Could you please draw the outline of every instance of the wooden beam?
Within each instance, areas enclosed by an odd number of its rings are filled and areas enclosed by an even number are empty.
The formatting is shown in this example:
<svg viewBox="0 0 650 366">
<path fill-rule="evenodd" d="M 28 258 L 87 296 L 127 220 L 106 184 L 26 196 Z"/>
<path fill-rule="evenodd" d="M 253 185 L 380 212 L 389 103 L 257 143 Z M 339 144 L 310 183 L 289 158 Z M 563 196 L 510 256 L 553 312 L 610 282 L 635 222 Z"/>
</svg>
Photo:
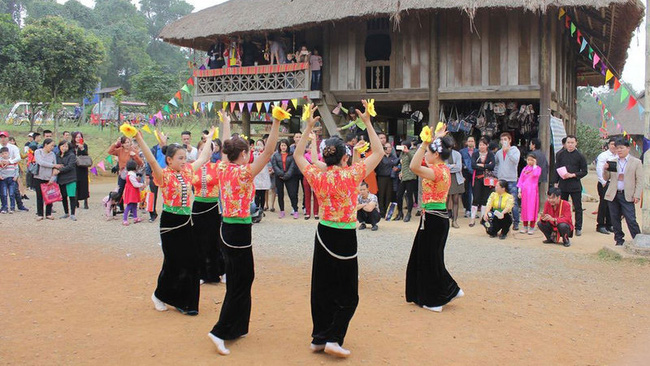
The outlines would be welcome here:
<svg viewBox="0 0 650 366">
<path fill-rule="evenodd" d="M 506 91 L 502 90 L 484 91 L 460 91 L 450 92 L 440 91 L 439 96 L 439 100 L 443 101 L 446 100 L 500 100 L 504 99 L 511 100 L 525 100 L 540 99 L 540 91 L 539 90 L 517 91 Z"/>
<path fill-rule="evenodd" d="M 439 110 L 439 54 L 438 22 L 439 17 L 437 13 L 430 15 L 430 25 L 429 64 L 429 125 L 431 125 L 438 122 Z"/>
<path fill-rule="evenodd" d="M 617 8 L 615 3 L 614 3 L 610 6 L 612 7 L 611 16 L 611 22 L 609 39 L 606 58 L 607 57 L 611 55 L 612 38 L 613 38 L 615 22 L 616 18 L 616 12 Z"/>
<path fill-rule="evenodd" d="M 349 102 L 358 103 L 362 99 L 374 99 L 378 102 L 397 102 L 420 101 L 430 101 L 430 88 L 424 89 L 405 89 L 391 90 L 385 93 L 372 93 L 357 91 L 332 91 L 331 93 L 338 102 Z"/>
<path fill-rule="evenodd" d="M 540 45 L 540 103 L 538 136 L 541 142 L 541 150 L 552 163 L 550 147 L 550 127 L 551 105 L 551 42 L 552 40 L 550 36 L 551 18 L 555 16 L 555 11 L 549 11 L 546 13 L 541 14 Z M 541 197 L 545 200 L 548 187 L 548 183 L 544 183 L 539 189 L 543 192 Z"/>
<path fill-rule="evenodd" d="M 279 91 L 275 92 L 243 93 L 234 93 L 206 94 L 194 96 L 194 102 L 215 102 L 228 101 L 232 102 L 271 101 L 294 99 L 299 99 L 306 97 L 312 100 L 324 98 L 321 91 L 296 91 L 292 92 L 286 91 Z"/>
<path fill-rule="evenodd" d="M 242 133 L 247 136 L 250 136 L 250 130 L 251 132 L 250 125 L 250 112 L 245 110 L 242 113 L 241 121 L 242 125 Z"/>
</svg>

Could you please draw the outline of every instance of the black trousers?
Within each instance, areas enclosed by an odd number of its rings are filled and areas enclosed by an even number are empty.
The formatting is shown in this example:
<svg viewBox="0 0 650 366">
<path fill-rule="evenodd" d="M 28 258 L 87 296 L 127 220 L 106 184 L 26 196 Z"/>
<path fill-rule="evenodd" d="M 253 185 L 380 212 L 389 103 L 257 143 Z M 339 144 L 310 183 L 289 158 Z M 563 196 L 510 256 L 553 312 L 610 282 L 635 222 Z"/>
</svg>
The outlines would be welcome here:
<svg viewBox="0 0 650 366">
<path fill-rule="evenodd" d="M 221 226 L 221 216 L 217 202 L 201 202 L 194 200 L 192 208 L 192 237 L 196 245 L 200 250 L 200 278 L 206 282 L 216 283 L 220 281 L 220 276 L 225 273 L 225 266 L 222 252 L 223 250 L 219 230 Z"/>
<path fill-rule="evenodd" d="M 397 200 L 397 206 L 398 212 L 402 212 L 402 208 L 404 195 L 406 192 L 407 209 L 408 213 L 412 211 L 414 201 L 416 196 L 418 192 L 418 179 L 413 180 L 401 181 L 399 186 Z"/>
<path fill-rule="evenodd" d="M 358 277 L 357 244 L 356 231 L 348 229 L 337 229 L 319 224 L 315 238 L 311 286 L 311 309 L 313 325 L 312 344 L 321 345 L 331 341 L 342 345 L 350 322 L 356 310 L 359 301 L 358 290 Z"/>
<path fill-rule="evenodd" d="M 76 202 L 76 196 L 68 196 L 67 193 L 66 186 L 65 184 L 63 185 L 59 185 L 60 190 L 62 195 L 62 203 L 64 211 L 66 215 L 70 213 L 71 215 L 75 215 L 77 203 Z M 68 198 L 69 200 L 69 207 L 68 204 Z"/>
<path fill-rule="evenodd" d="M 254 201 L 257 207 L 262 210 L 264 209 L 265 201 L 265 195 L 267 191 L 265 190 L 256 190 L 255 193 L 255 197 Z"/>
<path fill-rule="evenodd" d="M 547 240 L 551 240 L 555 242 L 559 242 L 562 238 L 571 236 L 571 229 L 569 225 L 565 223 L 560 223 L 556 226 L 554 226 L 548 222 L 543 221 L 539 221 L 537 227 L 538 225 L 539 230 L 543 233 Z"/>
<path fill-rule="evenodd" d="M 154 183 L 153 178 L 153 176 L 149 176 L 149 186 L 150 190 L 153 194 L 154 198 L 154 205 L 153 210 L 150 214 L 150 218 L 152 219 L 156 217 L 157 215 L 156 209 L 158 193 L 158 186 Z"/>
<path fill-rule="evenodd" d="M 34 187 L 36 192 L 37 200 L 36 204 L 37 206 L 37 216 L 42 217 L 44 216 L 43 210 L 44 202 L 42 193 L 41 188 L 41 184 L 45 184 L 49 181 L 41 180 L 33 177 Z M 45 216 L 51 216 L 52 212 L 52 204 L 48 204 L 50 205 L 45 205 Z"/>
<path fill-rule="evenodd" d="M 377 194 L 379 206 L 379 210 L 382 217 L 386 215 L 386 211 L 393 199 L 392 180 L 389 176 L 377 176 L 378 190 Z"/>
<path fill-rule="evenodd" d="M 376 209 L 369 212 L 365 211 L 362 209 L 357 211 L 357 219 L 360 223 L 364 223 L 369 224 L 374 226 L 375 225 L 380 221 L 380 214 Z"/>
<path fill-rule="evenodd" d="M 477 207 L 486 206 L 489 195 L 493 192 L 493 187 L 485 186 L 483 178 L 477 178 L 473 183 L 473 192 L 472 205 Z"/>
<path fill-rule="evenodd" d="M 582 200 L 581 202 L 582 194 L 581 190 L 576 192 L 561 192 L 561 198 L 568 201 L 568 198 L 571 197 L 572 204 L 575 211 L 575 230 L 582 230 L 583 219 Z"/>
<path fill-rule="evenodd" d="M 487 231 L 488 234 L 494 236 L 499 235 L 499 232 L 501 232 L 501 235 L 507 235 L 513 222 L 511 213 L 508 213 L 504 215 L 503 219 L 500 219 L 495 216 L 494 215 L 492 219 L 491 226 Z"/>
<path fill-rule="evenodd" d="M 462 196 L 463 207 L 464 207 L 466 211 L 470 211 L 471 209 L 473 197 L 473 189 L 472 174 L 464 170 L 463 175 L 465 179 L 464 185 L 465 187 L 465 191 Z"/>
<path fill-rule="evenodd" d="M 126 180 L 121 178 L 118 172 L 118 182 L 117 180 L 118 186 L 118 195 L 120 196 L 120 200 L 118 204 L 120 211 L 124 211 L 124 205 L 122 196 L 124 192 L 126 183 Z"/>
<path fill-rule="evenodd" d="M 609 211 L 608 203 L 605 199 L 605 194 L 609 185 L 609 181 L 604 187 L 600 182 L 597 183 L 597 189 L 599 197 L 599 201 L 597 219 L 597 229 L 604 227 L 605 228 L 612 226 L 612 222 Z"/>
<path fill-rule="evenodd" d="M 297 212 L 298 210 L 298 187 L 299 181 L 297 177 L 293 177 L 287 180 L 283 180 L 276 177 L 276 185 L 277 197 L 280 211 L 284 211 L 284 189 L 285 185 L 289 196 L 291 204 L 293 210 Z"/>
<path fill-rule="evenodd" d="M 624 217 L 631 235 L 633 239 L 640 233 L 640 229 L 636 219 L 634 202 L 630 202 L 626 201 L 625 196 L 623 192 L 617 192 L 617 193 L 613 201 L 608 202 L 611 217 L 614 230 L 615 240 L 617 244 L 622 244 L 624 241 L 624 234 L 622 230 L 622 217 Z"/>
<path fill-rule="evenodd" d="M 249 325 L 252 302 L 251 291 L 254 278 L 254 262 L 251 243 L 252 237 L 251 224 L 231 224 L 222 222 L 221 229 L 221 235 L 223 244 L 223 252 L 225 263 L 225 270 L 227 278 L 225 296 L 218 321 L 210 332 L 217 337 L 224 340 L 232 340 L 247 334 L 249 329 Z"/>
</svg>

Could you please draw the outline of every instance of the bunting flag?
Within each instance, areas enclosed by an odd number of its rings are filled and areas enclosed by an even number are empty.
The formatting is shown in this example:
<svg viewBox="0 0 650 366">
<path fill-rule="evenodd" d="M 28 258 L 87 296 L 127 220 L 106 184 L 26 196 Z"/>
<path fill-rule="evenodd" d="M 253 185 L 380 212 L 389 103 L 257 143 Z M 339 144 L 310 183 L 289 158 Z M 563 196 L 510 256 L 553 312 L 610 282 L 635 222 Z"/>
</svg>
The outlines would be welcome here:
<svg viewBox="0 0 650 366">
<path fill-rule="evenodd" d="M 594 69 L 600 60 L 600 56 L 599 58 L 598 54 L 594 54 L 593 57 L 593 64 L 592 66 Z"/>
<path fill-rule="evenodd" d="M 176 107 L 177 109 L 178 107 L 178 105 L 175 99 L 176 98 L 172 98 L 168 103 Z"/>
<path fill-rule="evenodd" d="M 162 111 L 157 111 L 159 112 L 155 114 L 154 117 L 158 118 L 159 119 L 163 119 Z"/>
<path fill-rule="evenodd" d="M 639 115 L 639 119 L 642 120 L 643 120 L 645 116 L 644 117 L 644 112 L 645 112 L 644 108 L 639 104 L 638 107 Z"/>
<path fill-rule="evenodd" d="M 101 161 L 95 165 L 101 169 L 105 172 L 106 171 L 104 161 Z"/>
<path fill-rule="evenodd" d="M 294 110 L 297 109 L 298 104 L 298 100 L 297 98 L 295 99 L 291 99 L 292 105 L 294 106 Z"/>
<path fill-rule="evenodd" d="M 614 86 L 614 90 L 615 92 L 619 90 L 618 89 L 622 86 L 621 85 L 620 81 L 616 78 L 615 79 Z"/>
<path fill-rule="evenodd" d="M 191 94 L 191 92 L 187 84 L 185 85 L 180 89 L 183 91 L 189 94 Z"/>
<path fill-rule="evenodd" d="M 98 175 L 98 172 L 96 167 L 92 167 L 90 170 L 91 173 L 96 176 Z"/>
<path fill-rule="evenodd" d="M 580 30 L 577 31 L 576 40 L 578 45 L 581 45 L 582 43 L 582 35 L 580 31 Z"/>
<path fill-rule="evenodd" d="M 169 106 L 168 105 L 164 105 L 166 106 L 163 106 L 163 110 L 169 114 L 171 113 L 170 110 Z"/>
<path fill-rule="evenodd" d="M 156 117 L 154 116 L 155 117 L 151 117 L 149 120 L 149 124 L 154 125 L 155 125 L 156 121 Z"/>
<path fill-rule="evenodd" d="M 586 47 L 587 46 L 587 42 L 585 38 L 584 39 L 583 37 L 581 46 L 580 51 L 580 53 L 582 53 Z"/>
<path fill-rule="evenodd" d="M 263 103 L 261 102 L 256 102 L 255 105 L 256 103 L 257 112 L 261 112 L 262 106 Z"/>
<path fill-rule="evenodd" d="M 568 15 L 565 18 L 565 27 L 566 29 L 570 29 L 571 19 Z"/>
<path fill-rule="evenodd" d="M 594 51 L 592 47 L 590 45 L 589 50 L 589 58 L 590 60 L 594 58 L 593 57 Z"/>
<path fill-rule="evenodd" d="M 633 108 L 637 103 L 637 101 L 634 97 L 630 96 L 627 107 L 628 110 Z"/>
<path fill-rule="evenodd" d="M 142 128 L 142 130 L 150 134 L 152 133 L 152 132 L 148 125 L 144 125 Z"/>
<path fill-rule="evenodd" d="M 614 76 L 610 70 L 608 69 L 607 68 L 605 79 L 606 83 L 609 82 L 610 79 Z"/>
<path fill-rule="evenodd" d="M 187 84 L 194 86 L 195 85 L 194 81 L 194 79 L 195 78 L 191 77 L 187 80 Z"/>
<path fill-rule="evenodd" d="M 207 107 L 208 112 L 210 112 L 211 111 L 213 106 L 213 102 L 208 102 Z"/>
<path fill-rule="evenodd" d="M 566 11 L 562 8 L 560 8 L 559 12 L 558 19 L 561 19 L 566 13 Z"/>
<path fill-rule="evenodd" d="M 264 106 L 267 113 L 268 112 L 270 111 L 270 106 L 271 102 L 264 102 Z"/>
<path fill-rule="evenodd" d="M 228 106 L 228 102 L 225 102 L 225 100 L 222 104 L 222 108 L 225 112 L 227 110 Z"/>
<path fill-rule="evenodd" d="M 571 35 L 572 37 L 575 33 L 577 28 L 576 27 L 574 23 L 572 21 L 570 24 Z"/>
<path fill-rule="evenodd" d="M 620 101 L 622 104 L 624 100 L 629 96 L 629 92 L 625 86 L 624 85 L 621 89 L 621 94 Z"/>
<path fill-rule="evenodd" d="M 251 112 L 252 110 L 253 104 L 255 103 L 251 102 L 248 102 L 247 105 L 248 111 Z"/>
<path fill-rule="evenodd" d="M 286 110 L 288 106 L 289 101 L 287 100 L 283 100 L 282 103 L 282 108 Z"/>
<path fill-rule="evenodd" d="M 180 91 L 177 91 L 175 95 L 174 96 L 176 99 L 181 100 L 182 100 L 182 96 Z"/>
<path fill-rule="evenodd" d="M 240 111 L 243 112 L 244 110 L 245 102 L 239 102 L 238 105 Z"/>
<path fill-rule="evenodd" d="M 231 113 L 234 113 L 235 108 L 236 104 L 235 102 L 231 102 L 230 105 L 230 109 Z"/>
</svg>

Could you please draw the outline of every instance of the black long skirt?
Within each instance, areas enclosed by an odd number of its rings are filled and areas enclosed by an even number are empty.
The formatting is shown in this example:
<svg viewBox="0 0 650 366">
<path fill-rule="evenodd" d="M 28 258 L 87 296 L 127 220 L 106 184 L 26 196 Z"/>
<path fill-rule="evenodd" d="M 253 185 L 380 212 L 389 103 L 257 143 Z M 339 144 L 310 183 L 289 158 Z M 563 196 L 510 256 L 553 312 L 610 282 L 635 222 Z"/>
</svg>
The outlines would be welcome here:
<svg viewBox="0 0 650 366">
<path fill-rule="evenodd" d="M 89 172 L 87 167 L 76 167 L 77 180 L 77 184 L 76 197 L 78 201 L 84 200 L 89 198 L 89 185 L 88 172 Z"/>
<path fill-rule="evenodd" d="M 219 282 L 221 277 L 225 272 L 225 266 L 222 251 L 222 245 L 219 233 L 219 229 L 221 225 L 221 215 L 219 212 L 218 202 L 202 202 L 194 201 L 192 209 L 192 218 L 193 224 L 192 228 L 193 234 L 193 238 L 200 249 L 200 278 L 206 282 Z"/>
<path fill-rule="evenodd" d="M 184 311 L 198 311 L 200 288 L 199 249 L 192 237 L 190 215 L 180 215 L 163 211 L 160 222 L 161 239 L 164 258 L 163 264 L 159 276 L 155 296 L 162 301 Z"/>
<path fill-rule="evenodd" d="M 210 332 L 220 339 L 227 340 L 235 339 L 248 333 L 251 309 L 251 291 L 254 278 L 254 264 L 251 240 L 251 224 L 233 224 L 222 222 L 221 229 L 221 237 L 223 244 L 223 252 L 225 263 L 225 272 L 227 277 L 225 298 L 223 303 L 218 321 Z"/>
<path fill-rule="evenodd" d="M 436 214 L 428 212 L 421 216 L 420 225 L 415 238 L 407 267 L 406 280 L 406 300 L 421 306 L 435 307 L 445 305 L 457 295 L 460 289 L 458 285 L 446 269 L 444 261 L 444 252 L 449 230 L 449 220 L 444 213 Z"/>
<path fill-rule="evenodd" d="M 358 290 L 358 271 L 356 230 L 344 229 L 336 229 L 320 224 L 319 223 L 315 239 L 311 285 L 311 309 L 313 325 L 312 344 L 320 345 L 330 342 L 335 342 L 342 346 L 350 322 L 355 312 L 359 301 Z"/>
</svg>

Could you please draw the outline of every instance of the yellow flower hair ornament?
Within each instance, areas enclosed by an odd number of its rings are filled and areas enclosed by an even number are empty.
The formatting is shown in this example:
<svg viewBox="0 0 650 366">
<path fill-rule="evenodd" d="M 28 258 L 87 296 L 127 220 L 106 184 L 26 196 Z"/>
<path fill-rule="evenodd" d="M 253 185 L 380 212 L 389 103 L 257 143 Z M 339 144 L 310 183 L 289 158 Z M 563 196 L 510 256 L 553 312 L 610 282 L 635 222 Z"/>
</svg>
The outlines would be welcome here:
<svg viewBox="0 0 650 366">
<path fill-rule="evenodd" d="M 364 145 L 361 146 L 355 149 L 360 153 L 364 153 L 369 149 L 370 145 L 368 142 L 365 142 Z"/>
<path fill-rule="evenodd" d="M 119 129 L 122 134 L 129 138 L 134 138 L 137 134 L 137 129 L 131 125 L 127 123 L 123 123 L 120 127 Z"/>
<path fill-rule="evenodd" d="M 245 134 L 240 134 L 239 137 L 244 140 L 247 141 L 248 141 L 248 136 L 244 135 Z"/>
<path fill-rule="evenodd" d="M 377 116 L 374 103 L 376 101 L 373 99 L 369 99 L 367 102 L 367 110 L 370 116 L 374 117 Z"/>
<path fill-rule="evenodd" d="M 305 121 L 309 120 L 309 119 L 311 116 L 310 104 L 304 104 L 303 107 L 302 120 Z"/>
<path fill-rule="evenodd" d="M 281 121 L 291 118 L 291 114 L 282 108 L 278 106 L 274 106 L 272 113 L 273 117 L 278 120 Z"/>
<path fill-rule="evenodd" d="M 423 143 L 431 143 L 433 137 L 431 129 L 429 126 L 424 126 L 421 131 L 420 136 L 419 134 L 421 141 L 422 139 Z"/>
</svg>

